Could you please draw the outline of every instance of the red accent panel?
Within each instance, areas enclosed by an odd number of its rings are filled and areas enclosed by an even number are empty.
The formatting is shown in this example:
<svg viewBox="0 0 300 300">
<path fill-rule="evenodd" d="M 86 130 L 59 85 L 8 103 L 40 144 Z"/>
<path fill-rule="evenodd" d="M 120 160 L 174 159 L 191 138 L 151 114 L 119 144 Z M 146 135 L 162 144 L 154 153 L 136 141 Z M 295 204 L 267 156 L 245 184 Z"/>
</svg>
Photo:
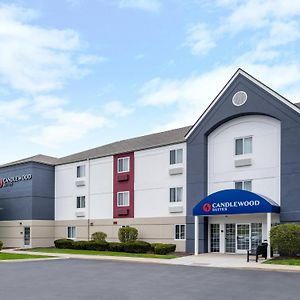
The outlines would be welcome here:
<svg viewBox="0 0 300 300">
<path fill-rule="evenodd" d="M 113 218 L 134 218 L 134 152 L 129 153 L 119 154 L 114 156 L 113 169 Z M 129 206 L 123 207 L 117 207 L 117 193 L 123 191 L 129 191 Z M 118 159 L 124 157 L 130 157 L 130 168 L 129 172 L 125 172 L 119 173 L 117 171 L 118 163 Z"/>
</svg>

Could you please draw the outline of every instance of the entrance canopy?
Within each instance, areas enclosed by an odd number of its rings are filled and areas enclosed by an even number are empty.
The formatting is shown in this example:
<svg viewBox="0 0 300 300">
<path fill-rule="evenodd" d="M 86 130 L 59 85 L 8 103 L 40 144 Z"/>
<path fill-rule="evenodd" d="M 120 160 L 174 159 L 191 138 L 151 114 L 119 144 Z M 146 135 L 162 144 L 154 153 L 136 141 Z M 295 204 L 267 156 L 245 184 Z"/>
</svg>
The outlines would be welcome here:
<svg viewBox="0 0 300 300">
<path fill-rule="evenodd" d="M 280 208 L 278 204 L 272 200 L 264 196 L 260 195 L 245 190 L 230 189 L 226 190 L 222 190 L 214 193 L 208 196 L 199 202 L 193 209 L 193 216 L 203 216 L 224 215 L 241 214 L 264 213 L 280 213 Z"/>
</svg>

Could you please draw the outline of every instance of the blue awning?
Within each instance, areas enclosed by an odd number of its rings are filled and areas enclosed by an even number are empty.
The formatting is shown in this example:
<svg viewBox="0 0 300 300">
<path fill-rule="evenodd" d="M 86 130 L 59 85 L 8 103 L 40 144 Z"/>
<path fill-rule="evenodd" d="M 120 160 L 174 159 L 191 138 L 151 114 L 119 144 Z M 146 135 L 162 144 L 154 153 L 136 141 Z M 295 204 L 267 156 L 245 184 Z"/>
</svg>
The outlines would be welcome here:
<svg viewBox="0 0 300 300">
<path fill-rule="evenodd" d="M 270 212 L 273 213 L 280 213 L 280 208 L 278 204 L 272 200 L 264 196 L 251 192 L 243 190 L 231 189 L 226 190 L 222 190 L 214 193 L 208 196 L 199 202 L 193 209 L 193 215 L 197 216 L 198 215 L 207 216 L 218 215 L 241 214 L 266 213 Z"/>
</svg>

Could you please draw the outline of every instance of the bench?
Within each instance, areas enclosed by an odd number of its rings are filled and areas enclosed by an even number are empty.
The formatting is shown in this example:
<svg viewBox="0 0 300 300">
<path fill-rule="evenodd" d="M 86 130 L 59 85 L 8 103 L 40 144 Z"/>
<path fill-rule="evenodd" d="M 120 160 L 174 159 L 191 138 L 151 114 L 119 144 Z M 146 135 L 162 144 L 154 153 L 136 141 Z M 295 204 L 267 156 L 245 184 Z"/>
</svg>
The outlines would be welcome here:
<svg viewBox="0 0 300 300">
<path fill-rule="evenodd" d="M 256 249 L 252 249 L 247 251 L 247 262 L 249 262 L 249 257 L 252 256 L 256 256 L 256 262 L 258 262 L 258 256 L 260 255 L 266 259 L 267 259 L 267 253 L 268 243 L 263 243 L 260 245 L 258 245 Z"/>
</svg>

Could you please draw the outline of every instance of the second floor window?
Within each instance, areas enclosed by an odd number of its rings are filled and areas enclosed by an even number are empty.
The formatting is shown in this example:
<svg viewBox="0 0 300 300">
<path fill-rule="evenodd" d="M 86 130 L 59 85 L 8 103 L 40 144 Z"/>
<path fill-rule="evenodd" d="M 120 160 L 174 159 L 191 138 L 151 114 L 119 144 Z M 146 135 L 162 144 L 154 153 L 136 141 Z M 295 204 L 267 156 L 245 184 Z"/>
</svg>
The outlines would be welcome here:
<svg viewBox="0 0 300 300">
<path fill-rule="evenodd" d="M 239 138 L 235 139 L 235 155 L 239 155 L 252 153 L 252 137 L 242 137 L 244 138 Z"/>
<path fill-rule="evenodd" d="M 174 188 L 170 188 L 170 201 L 171 203 L 178 202 L 182 202 L 182 200 L 183 188 L 181 187 L 176 187 Z"/>
<path fill-rule="evenodd" d="M 173 149 L 175 150 L 170 150 L 170 165 L 182 163 L 183 161 L 183 149 Z"/>
<path fill-rule="evenodd" d="M 85 196 L 78 196 L 77 199 L 77 203 L 76 206 L 77 204 L 77 208 L 85 208 Z"/>
<path fill-rule="evenodd" d="M 77 166 L 77 178 L 85 177 L 85 165 L 79 165 L 81 166 Z"/>
<path fill-rule="evenodd" d="M 127 172 L 129 172 L 129 165 L 130 159 L 129 157 L 125 157 L 123 158 L 119 158 L 118 161 L 118 173 Z"/>
<path fill-rule="evenodd" d="M 125 206 L 129 206 L 129 191 L 126 191 L 122 192 L 118 192 L 117 195 L 117 206 L 120 207 Z"/>
<path fill-rule="evenodd" d="M 235 189 L 246 190 L 248 191 L 252 191 L 252 181 L 250 180 L 246 180 L 244 181 L 239 181 L 235 182 Z"/>
</svg>

